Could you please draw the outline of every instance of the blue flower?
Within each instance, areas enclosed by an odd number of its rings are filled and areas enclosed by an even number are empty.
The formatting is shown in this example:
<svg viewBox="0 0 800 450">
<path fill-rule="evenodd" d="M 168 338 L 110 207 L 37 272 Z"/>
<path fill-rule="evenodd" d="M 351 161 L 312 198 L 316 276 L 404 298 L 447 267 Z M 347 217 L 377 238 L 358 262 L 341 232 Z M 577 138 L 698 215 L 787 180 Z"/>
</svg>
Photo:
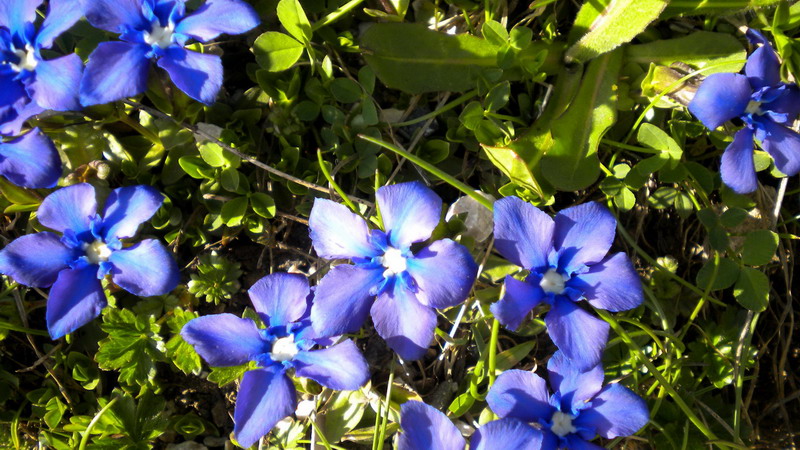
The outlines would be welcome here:
<svg viewBox="0 0 800 450">
<path fill-rule="evenodd" d="M 556 345 L 583 370 L 596 366 L 600 361 L 609 331 L 609 324 L 596 318 L 579 307 L 576 302 L 585 299 L 594 307 L 616 312 L 635 308 L 643 302 L 643 292 L 639 278 L 627 256 L 621 253 L 606 256 L 615 238 L 616 220 L 608 210 L 598 203 L 587 203 L 562 210 L 553 219 L 537 208 L 515 197 L 507 197 L 496 202 L 494 210 L 495 229 L 495 247 L 506 259 L 531 272 L 523 282 L 508 275 L 505 280 L 505 296 L 491 306 L 491 311 L 502 324 L 513 330 L 517 329 L 527 314 L 537 305 L 545 303 L 552 307 L 544 318 L 549 334 Z"/>
<path fill-rule="evenodd" d="M 319 334 L 334 335 L 357 331 L 370 313 L 378 333 L 403 360 L 416 360 L 423 356 L 432 339 L 436 323 L 436 308 L 450 308 L 465 300 L 477 275 L 477 266 L 466 248 L 450 239 L 437 240 L 415 252 L 411 250 L 411 245 L 428 240 L 440 220 L 442 201 L 433 191 L 417 181 L 378 188 L 376 196 L 385 231 L 369 229 L 364 219 L 352 213 L 344 206 L 325 199 L 316 199 L 309 218 L 309 225 L 314 248 L 320 257 L 328 259 L 351 259 L 355 265 L 338 265 L 325 275 L 317 288 L 316 299 L 310 315 Z"/>
<path fill-rule="evenodd" d="M 265 329 L 259 329 L 253 320 L 229 314 L 219 314 L 196 318 L 187 323 L 180 333 L 211 366 L 235 366 L 255 361 L 260 368 L 245 373 L 240 384 L 234 414 L 234 434 L 240 446 L 249 447 L 270 431 L 278 421 L 293 413 L 296 408 L 296 394 L 289 371 L 293 369 L 295 375 L 312 379 L 322 385 L 335 390 L 356 390 L 369 379 L 367 363 L 351 339 L 321 350 L 310 350 L 317 344 L 325 345 L 329 340 L 320 338 L 315 334 L 308 316 L 308 309 L 312 300 L 307 280 L 303 275 L 276 273 L 263 278 L 250 288 L 249 295 L 261 319 L 269 326 Z"/>
<path fill-rule="evenodd" d="M 750 55 L 745 66 L 745 75 L 729 73 L 710 74 L 702 83 L 688 109 L 708 128 L 713 130 L 732 119 L 739 118 L 745 127 L 737 131 L 732 142 L 723 153 L 720 171 L 723 182 L 737 193 L 751 193 L 757 188 L 757 179 L 753 160 L 754 138 L 758 140 L 765 151 L 771 155 L 777 168 L 783 173 L 790 176 L 800 172 L 800 134 L 788 128 L 800 112 L 800 89 L 794 84 L 789 85 L 781 82 L 778 56 L 766 40 L 757 31 L 749 30 L 748 35 L 754 43 L 763 44 Z"/>
<path fill-rule="evenodd" d="M 397 450 L 464 450 L 465 444 L 462 435 L 453 423 L 441 412 L 430 406 L 418 401 L 408 401 L 401 406 L 401 426 L 403 432 L 398 435 Z M 523 422 L 512 418 L 508 418 L 490 422 L 480 427 L 472 436 L 470 443 L 470 450 L 493 450 L 499 448 L 521 450 L 541 450 L 543 435 L 541 431 L 537 430 Z"/>
<path fill-rule="evenodd" d="M 162 295 L 174 289 L 179 281 L 178 267 L 167 249 L 155 239 L 147 239 L 128 247 L 123 246 L 122 240 L 134 236 L 139 226 L 157 211 L 163 200 L 162 195 L 149 186 L 136 186 L 119 188 L 112 191 L 106 200 L 102 215 L 98 215 L 95 190 L 91 185 L 83 183 L 59 189 L 44 199 L 37 212 L 37 218 L 42 225 L 61 233 L 61 237 L 48 231 L 25 235 L 13 241 L 0 251 L 0 272 L 27 286 L 38 287 L 52 287 L 47 301 L 46 322 L 51 338 L 56 339 L 74 331 L 98 316 L 107 303 L 101 280 L 109 274 L 113 282 L 134 295 L 143 296 Z"/>
<path fill-rule="evenodd" d="M 41 50 L 51 48 L 56 37 L 70 28 L 82 15 L 82 9 L 75 5 L 75 0 L 50 0 L 47 16 L 38 30 L 34 24 L 37 17 L 36 10 L 42 4 L 42 0 L 4 0 L 0 5 L 0 135 L 16 135 L 20 133 L 23 123 L 31 117 L 47 109 L 65 111 L 81 109 L 77 94 L 82 74 L 83 64 L 80 57 L 73 54 L 49 60 L 42 59 Z"/>
<path fill-rule="evenodd" d="M 239 0 L 209 0 L 192 14 L 186 15 L 185 0 L 80 0 L 85 4 L 87 20 L 95 27 L 120 34 L 121 41 L 101 43 L 89 57 L 84 77 L 81 82 L 80 100 L 85 106 L 106 103 L 141 94 L 146 90 L 148 75 L 152 61 L 167 72 L 176 86 L 192 98 L 206 104 L 213 103 L 221 87 L 223 71 L 220 56 L 194 52 L 184 48 L 188 40 L 192 39 L 205 43 L 223 34 L 241 34 L 257 26 L 260 20 L 252 7 Z"/>
<path fill-rule="evenodd" d="M 31 188 L 49 188 L 55 186 L 61 174 L 61 163 L 58 153 L 51 140 L 41 133 L 40 129 L 36 128 L 26 134 L 6 142 L 0 142 L 0 174 L 16 185 Z"/>
<path fill-rule="evenodd" d="M 551 388 L 556 392 L 550 396 L 544 380 L 532 372 L 512 369 L 499 375 L 485 399 L 494 413 L 505 419 L 511 418 L 535 425 L 543 434 L 542 449 L 568 448 L 573 449 L 603 449 L 587 441 L 599 435 L 607 439 L 633 435 L 649 421 L 648 408 L 643 399 L 629 389 L 616 383 L 603 386 L 604 373 L 600 364 L 583 373 L 576 365 L 559 350 L 550 359 L 547 366 Z"/>
</svg>

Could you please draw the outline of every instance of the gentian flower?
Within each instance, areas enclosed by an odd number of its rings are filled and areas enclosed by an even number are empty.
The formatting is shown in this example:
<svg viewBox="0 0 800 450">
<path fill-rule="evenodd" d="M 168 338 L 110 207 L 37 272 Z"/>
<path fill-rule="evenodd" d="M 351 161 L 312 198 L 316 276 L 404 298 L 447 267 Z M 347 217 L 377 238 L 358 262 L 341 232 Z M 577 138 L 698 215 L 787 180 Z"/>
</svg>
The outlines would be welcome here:
<svg viewBox="0 0 800 450">
<path fill-rule="evenodd" d="M 199 53 L 185 49 L 186 42 L 191 39 L 205 43 L 223 34 L 241 34 L 257 26 L 260 21 L 252 7 L 240 0 L 209 0 L 192 14 L 186 15 L 185 0 L 80 0 L 85 4 L 87 20 L 95 27 L 120 34 L 121 41 L 101 43 L 90 56 L 80 88 L 81 102 L 86 106 L 111 102 L 143 93 L 146 89 L 151 60 L 167 72 L 176 86 L 192 98 L 206 104 L 213 103 L 221 87 L 223 71 L 220 56 Z"/>
<path fill-rule="evenodd" d="M 401 424 L 402 432 L 398 437 L 396 450 L 463 450 L 465 446 L 464 439 L 455 425 L 441 412 L 430 406 L 418 401 L 409 401 L 401 405 Z M 543 435 L 541 431 L 537 430 L 525 423 L 512 418 L 507 418 L 487 423 L 478 429 L 472 436 L 470 442 L 470 450 L 493 450 L 499 448 L 521 450 L 541 450 Z"/>
<path fill-rule="evenodd" d="M 211 366 L 237 366 L 253 361 L 259 365 L 258 369 L 247 371 L 241 380 L 234 413 L 234 434 L 239 444 L 247 449 L 272 429 L 278 421 L 293 413 L 297 406 L 296 392 L 290 376 L 291 370 L 297 376 L 310 378 L 326 387 L 337 390 L 356 390 L 369 379 L 367 364 L 355 344 L 349 339 L 325 349 L 311 350 L 318 344 L 326 345 L 330 340 L 318 338 L 307 315 L 312 298 L 307 279 L 299 274 L 276 273 L 263 278 L 250 288 L 249 295 L 255 309 L 268 328 L 260 329 L 253 320 L 225 313 L 200 317 L 189 321 L 180 333 Z"/>
<path fill-rule="evenodd" d="M 689 110 L 708 128 L 713 130 L 732 119 L 739 118 L 745 126 L 739 130 L 723 153 L 720 171 L 723 182 L 737 193 L 751 193 L 757 188 L 757 179 L 753 160 L 754 138 L 759 141 L 762 148 L 773 157 L 775 165 L 782 173 L 791 176 L 800 172 L 800 134 L 789 128 L 800 111 L 800 89 L 795 85 L 781 82 L 778 56 L 768 42 L 756 30 L 747 30 L 752 42 L 762 45 L 749 56 L 745 68 L 745 74 L 717 73 L 709 75 L 700 86 L 689 106 Z"/>
<path fill-rule="evenodd" d="M 617 383 L 603 386 L 604 373 L 600 365 L 584 372 L 561 352 L 557 351 L 548 362 L 550 387 L 556 392 L 550 396 L 544 380 L 533 372 L 518 370 L 510 370 L 500 374 L 485 399 L 494 413 L 504 419 L 511 418 L 535 425 L 543 434 L 542 449 L 568 448 L 573 449 L 603 449 L 588 441 L 599 435 L 607 439 L 633 435 L 649 421 L 648 407 L 643 399 L 629 389 Z"/>
<path fill-rule="evenodd" d="M 322 335 L 335 335 L 357 331 L 371 312 L 376 331 L 403 360 L 416 360 L 423 356 L 432 339 L 436 323 L 435 308 L 448 308 L 465 301 L 477 274 L 477 266 L 466 248 L 450 239 L 437 240 L 417 251 L 412 251 L 412 245 L 429 239 L 440 220 L 442 201 L 433 191 L 417 181 L 378 188 L 376 196 L 385 230 L 369 230 L 366 221 L 338 203 L 323 199 L 316 199 L 309 218 L 310 232 L 314 248 L 320 257 L 328 259 L 351 259 L 355 265 L 338 265 L 325 275 L 318 286 L 311 314 L 315 329 Z"/>
<path fill-rule="evenodd" d="M 639 278 L 627 256 L 621 253 L 606 256 L 614 240 L 616 220 L 608 210 L 598 203 L 587 203 L 562 210 L 553 219 L 537 208 L 515 197 L 507 197 L 496 202 L 494 207 L 495 235 L 495 248 L 508 260 L 530 271 L 523 282 L 508 275 L 505 279 L 505 296 L 491 306 L 491 310 L 500 323 L 515 331 L 526 315 L 537 305 L 545 303 L 552 307 L 545 317 L 548 332 L 556 345 L 584 371 L 599 364 L 608 335 L 609 325 L 580 308 L 575 302 L 584 299 L 594 307 L 616 312 L 635 308 L 643 302 L 643 292 Z"/>
<path fill-rule="evenodd" d="M 58 153 L 51 140 L 44 135 L 39 129 L 36 128 L 22 136 L 5 142 L 0 142 L 0 174 L 16 185 L 31 188 L 48 188 L 56 185 L 61 174 L 61 163 Z"/>
<path fill-rule="evenodd" d="M 50 60 L 43 59 L 40 50 L 52 47 L 54 40 L 82 17 L 82 10 L 74 0 L 50 0 L 47 16 L 38 30 L 34 24 L 37 17 L 36 10 L 42 4 L 42 0 L 4 0 L 0 5 L 0 135 L 16 135 L 20 133 L 23 123 L 29 118 L 46 110 L 66 111 L 81 109 L 77 93 L 84 67 L 81 59 L 75 53 Z"/>
<path fill-rule="evenodd" d="M 123 246 L 122 240 L 134 236 L 140 224 L 149 219 L 159 209 L 164 197 L 150 186 L 135 186 L 119 188 L 112 191 L 106 200 L 102 215 L 98 215 L 95 190 L 93 186 L 83 183 L 59 189 L 44 199 L 37 212 L 37 218 L 41 224 L 63 234 L 59 236 L 48 231 L 20 236 L 0 251 L 0 272 L 27 286 L 38 287 L 52 287 L 47 301 L 46 320 L 49 333 L 54 340 L 70 333 L 98 316 L 107 303 L 101 281 L 109 274 L 113 282 L 134 295 L 149 296 L 166 294 L 176 287 L 179 277 L 177 265 L 166 248 L 155 239 L 147 239 L 128 247 Z"/>
</svg>

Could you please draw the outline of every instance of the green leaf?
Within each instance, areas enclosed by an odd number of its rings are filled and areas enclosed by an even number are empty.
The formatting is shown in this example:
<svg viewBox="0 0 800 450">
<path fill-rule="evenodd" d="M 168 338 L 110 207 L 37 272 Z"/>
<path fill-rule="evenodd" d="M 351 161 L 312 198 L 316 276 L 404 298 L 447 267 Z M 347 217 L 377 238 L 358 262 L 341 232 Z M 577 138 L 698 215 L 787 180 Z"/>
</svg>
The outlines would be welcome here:
<svg viewBox="0 0 800 450">
<path fill-rule="evenodd" d="M 70 352 L 67 357 L 67 366 L 72 368 L 71 374 L 73 379 L 79 383 L 84 389 L 91 390 L 95 388 L 99 384 L 100 378 L 100 372 L 92 360 L 87 356 L 78 352 Z"/>
<path fill-rule="evenodd" d="M 745 265 L 758 266 L 767 264 L 772 260 L 778 247 L 779 242 L 779 238 L 777 234 L 769 230 L 756 230 L 747 234 L 745 240 L 742 251 L 742 260 Z"/>
<path fill-rule="evenodd" d="M 357 390 L 353 391 L 341 391 L 334 394 L 328 403 L 323 414 L 325 427 L 325 434 L 327 439 L 331 442 L 339 442 L 343 436 L 353 430 L 361 420 L 366 410 L 367 399 L 361 391 Z"/>
<path fill-rule="evenodd" d="M 485 100 L 486 110 L 496 112 L 505 106 L 509 102 L 511 89 L 509 81 L 505 81 L 498 84 L 491 89 L 487 95 Z"/>
<path fill-rule="evenodd" d="M 231 168 L 226 168 L 221 171 L 219 180 L 223 188 L 227 191 L 232 192 L 236 192 L 239 187 L 240 181 L 242 177 L 238 171 L 238 170 Z"/>
<path fill-rule="evenodd" d="M 565 52 L 565 60 L 583 63 L 613 50 L 619 46 L 629 42 L 640 33 L 652 22 L 657 19 L 661 12 L 668 4 L 668 0 L 616 0 L 609 3 L 607 7 L 595 17 L 585 34 Z M 596 9 L 596 2 L 586 2 L 579 13 L 579 17 L 585 8 Z"/>
<path fill-rule="evenodd" d="M 531 352 L 536 345 L 536 340 L 530 340 L 517 345 L 498 354 L 496 360 L 496 371 L 503 371 L 508 370 L 515 366 Z"/>
<path fill-rule="evenodd" d="M 363 56 L 380 80 L 389 87 L 413 94 L 440 91 L 450 91 L 461 92 L 475 87 L 477 79 L 484 68 L 496 66 L 498 48 L 485 40 L 467 34 L 451 35 L 431 30 L 420 24 L 398 23 L 381 23 L 370 26 L 362 36 L 361 44 L 367 51 Z"/>
<path fill-rule="evenodd" d="M 199 156 L 190 155 L 188 156 L 184 156 L 179 158 L 178 162 L 182 169 L 191 177 L 197 179 L 214 179 L 214 169 L 207 165 L 205 161 Z"/>
<path fill-rule="evenodd" d="M 119 381 L 126 384 L 143 386 L 154 383 L 156 372 L 156 362 L 163 360 L 165 349 L 163 341 L 159 333 L 160 328 L 154 316 L 137 316 L 128 309 L 105 308 L 103 316 L 103 323 L 100 328 L 107 333 L 108 337 L 100 341 L 96 359 L 100 367 L 105 370 L 119 370 Z"/>
<path fill-rule="evenodd" d="M 12 184 L 3 177 L 0 177 L 0 191 L 5 198 L 10 202 L 19 205 L 39 205 L 42 200 L 33 190 L 29 190 Z"/>
<path fill-rule="evenodd" d="M 666 8 L 664 17 L 672 17 L 678 15 L 699 15 L 703 14 L 712 15 L 716 14 L 727 15 L 732 15 L 738 11 L 752 8 L 769 6 L 779 2 L 781 0 L 726 0 L 722 1 L 718 0 L 684 0 L 680 1 L 675 1 Z"/>
<path fill-rule="evenodd" d="M 184 340 L 180 333 L 184 325 L 189 321 L 197 317 L 199 314 L 189 311 L 185 311 L 180 308 L 175 308 L 167 320 L 167 324 L 173 336 L 169 340 L 166 345 L 166 355 L 169 361 L 185 374 L 199 374 L 202 366 L 200 357 L 191 345 Z"/>
<path fill-rule="evenodd" d="M 225 367 L 212 367 L 207 379 L 211 382 L 218 384 L 221 387 L 226 385 L 242 377 L 245 372 L 257 366 L 252 361 L 251 363 L 239 366 Z"/>
<path fill-rule="evenodd" d="M 737 280 L 739 276 L 740 268 L 734 261 L 726 258 L 720 258 L 719 265 L 715 264 L 715 260 L 711 259 L 701 268 L 697 275 L 697 286 L 704 291 L 710 284 L 712 291 L 724 289 L 733 285 Z M 716 275 L 712 281 L 712 277 L 716 266 Z"/>
<path fill-rule="evenodd" d="M 342 103 L 354 103 L 361 99 L 362 93 L 361 87 L 354 81 L 348 78 L 337 78 L 332 81 L 330 88 L 331 93 L 336 100 Z"/>
<path fill-rule="evenodd" d="M 475 399 L 470 392 L 466 392 L 461 394 L 452 401 L 448 408 L 448 409 L 454 418 L 458 418 L 464 414 L 474 405 Z"/>
<path fill-rule="evenodd" d="M 576 96 L 565 113 L 553 121 L 551 128 L 553 140 L 553 146 L 542 158 L 541 166 L 544 177 L 559 190 L 568 191 L 583 189 L 595 181 L 599 173 L 599 161 L 597 155 L 597 150 L 600 139 L 616 120 L 616 84 L 621 65 L 621 51 L 608 53 L 593 61 L 589 66 Z"/>
<path fill-rule="evenodd" d="M 299 60 L 303 53 L 304 47 L 302 43 L 285 34 L 278 32 L 265 32 L 257 38 L 253 46 L 253 51 L 259 65 L 264 69 L 270 72 L 277 72 L 289 69 Z"/>
<path fill-rule="evenodd" d="M 490 161 L 506 175 L 514 183 L 540 195 L 541 195 L 541 190 L 538 183 L 528 165 L 524 156 L 517 152 L 529 151 L 534 147 L 517 146 L 513 144 L 508 147 L 500 147 L 482 146 L 483 149 Z"/>
<path fill-rule="evenodd" d="M 123 448 L 150 448 L 146 446 L 142 447 L 138 445 L 134 447 L 130 444 L 147 444 L 159 436 L 166 430 L 167 420 L 164 416 L 164 410 L 166 402 L 163 397 L 155 395 L 148 390 L 138 399 L 138 403 L 128 394 L 117 393 L 119 400 L 109 409 L 108 414 L 111 420 L 116 422 L 124 431 L 124 436 L 118 444 L 128 444 L 120 446 Z"/>
<path fill-rule="evenodd" d="M 220 214 L 223 221 L 227 226 L 232 227 L 239 226 L 244 218 L 245 214 L 247 213 L 248 201 L 248 197 L 238 197 L 225 203 L 222 207 Z"/>
<path fill-rule="evenodd" d="M 493 20 L 488 20 L 482 25 L 481 31 L 484 38 L 491 43 L 499 47 L 506 45 L 509 39 L 509 34 L 503 25 Z"/>
<path fill-rule="evenodd" d="M 52 397 L 47 403 L 45 407 L 47 412 L 44 414 L 43 419 L 49 428 L 54 429 L 59 425 L 67 408 L 65 404 L 57 397 Z"/>
<path fill-rule="evenodd" d="M 274 200 L 272 197 L 264 193 L 257 192 L 250 195 L 250 204 L 254 212 L 260 216 L 268 219 L 274 217 L 276 213 L 276 208 Z"/>
<path fill-rule="evenodd" d="M 676 62 L 684 63 L 698 69 L 719 64 L 724 64 L 703 72 L 704 75 L 720 72 L 738 72 L 743 67 L 746 56 L 746 52 L 739 40 L 729 33 L 719 33 L 704 31 L 699 31 L 686 36 L 674 39 L 660 39 L 644 44 L 626 46 L 626 61 L 644 64 L 656 63 L 664 66 L 668 66 Z"/>
<path fill-rule="evenodd" d="M 201 158 L 209 165 L 216 168 L 222 167 L 225 165 L 226 161 L 223 155 L 223 150 L 217 143 L 206 142 L 198 146 Z"/>
<path fill-rule="evenodd" d="M 768 302 L 770 283 L 768 277 L 762 272 L 756 269 L 746 267 L 742 268 L 738 279 L 734 287 L 734 295 L 738 303 L 750 310 L 756 312 L 760 312 L 766 309 Z"/>
<path fill-rule="evenodd" d="M 749 213 L 745 209 L 737 207 L 731 207 L 725 211 L 719 216 L 719 220 L 720 224 L 728 228 L 733 228 L 737 227 L 748 217 Z"/>
<path fill-rule="evenodd" d="M 648 123 L 643 123 L 639 128 L 637 135 L 637 140 L 644 145 L 653 149 L 658 150 L 664 153 L 666 157 L 675 162 L 679 161 L 682 157 L 683 151 L 674 139 L 660 128 Z"/>
<path fill-rule="evenodd" d="M 277 11 L 278 19 L 291 36 L 307 45 L 310 43 L 313 34 L 311 25 L 307 17 L 299 0 L 279 0 L 277 7 Z"/>
<path fill-rule="evenodd" d="M 648 201 L 653 208 L 658 209 L 663 209 L 672 206 L 679 193 L 675 188 L 669 187 L 660 187 L 648 197 Z"/>
</svg>

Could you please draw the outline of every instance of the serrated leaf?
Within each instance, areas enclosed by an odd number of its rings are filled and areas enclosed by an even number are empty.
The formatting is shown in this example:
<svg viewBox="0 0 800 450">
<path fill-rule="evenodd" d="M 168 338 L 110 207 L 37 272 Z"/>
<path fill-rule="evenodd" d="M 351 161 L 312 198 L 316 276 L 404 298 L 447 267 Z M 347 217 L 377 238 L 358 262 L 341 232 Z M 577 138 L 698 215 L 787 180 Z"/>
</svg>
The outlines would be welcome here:
<svg viewBox="0 0 800 450">
<path fill-rule="evenodd" d="M 616 120 L 616 85 L 621 66 L 622 52 L 614 51 L 596 59 L 589 65 L 577 94 L 565 113 L 553 121 L 551 128 L 553 139 L 553 147 L 542 157 L 541 166 L 544 177 L 559 190 L 572 191 L 585 188 L 596 180 L 600 170 L 597 149 L 601 138 Z"/>
<path fill-rule="evenodd" d="M 629 42 L 645 29 L 649 24 L 656 20 L 668 3 L 668 0 L 616 0 L 610 2 L 600 13 L 595 16 L 584 35 L 565 52 L 565 59 L 573 61 L 583 63 L 613 50 L 621 45 Z M 596 2 L 586 2 L 579 13 L 587 8 L 594 9 L 598 8 Z"/>
<path fill-rule="evenodd" d="M 246 371 L 257 367 L 253 361 L 248 364 L 230 367 L 212 367 L 207 379 L 211 382 L 218 384 L 221 387 L 241 378 Z"/>
<path fill-rule="evenodd" d="M 193 347 L 184 340 L 180 333 L 184 325 L 191 320 L 199 316 L 196 312 L 186 311 L 180 308 L 175 308 L 167 320 L 167 324 L 173 336 L 169 340 L 166 345 L 166 355 L 169 361 L 185 374 L 199 374 L 202 366 L 201 359 Z"/>
<path fill-rule="evenodd" d="M 431 30 L 420 24 L 398 23 L 381 23 L 371 25 L 362 36 L 361 45 L 369 51 L 364 55 L 365 59 L 381 81 L 389 87 L 413 94 L 440 91 L 450 91 L 461 92 L 475 87 L 477 78 L 484 68 L 496 67 L 497 47 L 482 39 L 466 34 L 450 35 Z"/>
<path fill-rule="evenodd" d="M 279 32 L 265 32 L 257 38 L 253 46 L 253 51 L 259 66 L 270 72 L 277 72 L 289 69 L 299 60 L 303 53 L 304 49 L 303 44 L 290 36 Z"/>
<path fill-rule="evenodd" d="M 145 386 L 154 382 L 156 371 L 155 363 L 163 360 L 165 348 L 162 338 L 158 333 L 160 329 L 155 317 L 149 316 L 138 317 L 129 310 L 125 309 L 107 308 L 103 315 L 103 323 L 101 327 L 109 336 L 99 342 L 99 348 L 95 357 L 100 367 L 105 370 L 119 370 L 119 381 L 126 384 Z"/>
<path fill-rule="evenodd" d="M 768 302 L 770 284 L 767 276 L 762 272 L 756 269 L 746 267 L 742 268 L 737 281 L 734 287 L 734 295 L 738 303 L 750 310 L 756 312 L 760 312 L 766 309 Z"/>
<path fill-rule="evenodd" d="M 769 230 L 755 230 L 746 235 L 744 244 L 742 250 L 742 260 L 745 265 L 758 266 L 767 264 L 772 260 L 778 247 L 779 242 L 779 238 L 777 234 Z"/>
</svg>

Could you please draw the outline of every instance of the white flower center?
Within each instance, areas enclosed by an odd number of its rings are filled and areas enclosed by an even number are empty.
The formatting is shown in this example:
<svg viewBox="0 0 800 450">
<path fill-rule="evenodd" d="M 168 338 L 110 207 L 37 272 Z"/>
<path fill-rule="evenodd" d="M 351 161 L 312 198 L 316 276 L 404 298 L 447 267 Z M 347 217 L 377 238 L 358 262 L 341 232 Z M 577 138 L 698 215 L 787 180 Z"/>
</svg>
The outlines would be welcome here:
<svg viewBox="0 0 800 450">
<path fill-rule="evenodd" d="M 386 270 L 383 276 L 395 275 L 403 272 L 407 270 L 407 261 L 400 250 L 395 248 L 390 247 L 380 259 L 380 262 Z"/>
<path fill-rule="evenodd" d="M 751 100 L 746 107 L 746 108 L 745 112 L 749 114 L 760 114 L 762 113 L 760 107 L 762 103 L 762 102 Z"/>
<path fill-rule="evenodd" d="M 89 262 L 93 264 L 97 264 L 108 261 L 109 257 L 111 256 L 112 252 L 105 243 L 100 240 L 96 240 L 96 241 L 90 244 L 84 244 L 83 249 Z"/>
<path fill-rule="evenodd" d="M 24 71 L 34 71 L 38 65 L 38 61 L 34 49 L 30 44 L 26 44 L 25 49 L 15 49 L 14 54 L 19 58 L 19 62 L 10 64 L 11 68 L 18 73 Z"/>
<path fill-rule="evenodd" d="M 294 335 L 290 335 L 288 336 L 277 339 L 272 345 L 270 356 L 273 361 L 280 362 L 290 360 L 296 356 L 299 351 L 294 341 Z"/>
<path fill-rule="evenodd" d="M 175 27 L 171 22 L 165 27 L 160 26 L 159 22 L 157 21 L 152 24 L 151 32 L 145 32 L 143 36 L 146 43 L 152 46 L 153 45 L 157 46 L 163 49 L 172 45 L 172 39 Z"/>
<path fill-rule="evenodd" d="M 540 287 L 547 293 L 562 294 L 564 290 L 567 278 L 561 274 L 558 273 L 556 269 L 550 268 L 544 275 L 540 283 Z"/>
<path fill-rule="evenodd" d="M 560 437 L 563 437 L 569 434 L 574 433 L 578 430 L 573 426 L 572 421 L 573 417 L 567 414 L 560 411 L 554 413 L 552 420 L 553 423 L 550 429 L 551 431 Z"/>
</svg>

